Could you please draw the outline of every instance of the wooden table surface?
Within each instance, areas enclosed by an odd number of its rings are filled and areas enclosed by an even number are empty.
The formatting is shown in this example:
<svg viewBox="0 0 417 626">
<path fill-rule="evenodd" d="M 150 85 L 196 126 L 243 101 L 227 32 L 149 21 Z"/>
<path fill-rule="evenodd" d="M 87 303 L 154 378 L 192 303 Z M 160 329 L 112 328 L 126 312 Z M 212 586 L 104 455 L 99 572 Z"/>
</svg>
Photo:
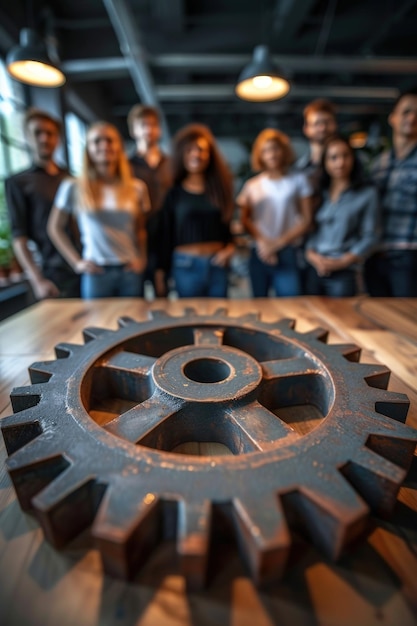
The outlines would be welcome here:
<svg viewBox="0 0 417 626">
<path fill-rule="evenodd" d="M 372 533 L 336 564 L 328 561 L 314 548 L 308 546 L 280 583 L 263 590 L 255 589 L 234 551 L 205 592 L 187 593 L 174 561 L 172 545 L 161 546 L 133 583 L 124 583 L 103 575 L 97 550 L 85 548 L 85 539 L 76 540 L 60 553 L 45 542 L 36 520 L 21 511 L 4 464 L 6 452 L 0 436 L 0 625 L 91 626 L 99 624 L 114 626 L 220 626 L 270 626 L 274 624 L 324 626 L 409 626 L 417 624 L 417 456 L 400 492 L 395 510 L 389 521 L 373 518 Z M 220 307 L 226 307 L 231 317 L 258 310 L 265 321 L 272 321 L 285 317 L 296 318 L 296 330 L 307 331 L 319 325 L 330 330 L 329 343 L 355 343 L 362 348 L 361 362 L 379 362 L 389 367 L 392 373 L 388 389 L 408 394 L 411 404 L 406 423 L 417 428 L 417 299 L 371 299 L 364 297 L 342 300 L 305 297 L 290 299 L 232 300 L 187 300 L 146 302 L 136 299 L 46 301 L 0 323 L 0 417 L 12 414 L 8 396 L 13 386 L 29 385 L 27 367 L 33 362 L 54 359 L 54 345 L 61 342 L 82 343 L 82 329 L 91 325 L 116 329 L 118 316 L 129 316 L 139 321 L 147 319 L 149 309 L 162 309 L 174 316 L 183 315 L 185 307 L 194 306 L 200 314 L 210 314 Z"/>
</svg>

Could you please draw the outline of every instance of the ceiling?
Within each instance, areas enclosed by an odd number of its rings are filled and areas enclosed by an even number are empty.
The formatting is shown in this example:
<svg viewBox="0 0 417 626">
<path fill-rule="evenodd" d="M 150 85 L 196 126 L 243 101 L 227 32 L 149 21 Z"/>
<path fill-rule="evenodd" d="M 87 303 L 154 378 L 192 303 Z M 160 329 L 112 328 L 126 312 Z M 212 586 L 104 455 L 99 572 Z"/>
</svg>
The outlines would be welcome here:
<svg viewBox="0 0 417 626">
<path fill-rule="evenodd" d="M 205 122 L 218 137 L 235 137 L 248 144 L 263 127 L 277 126 L 293 137 L 301 136 L 302 110 L 306 103 L 317 97 L 326 97 L 337 105 L 340 125 L 345 132 L 372 128 L 383 129 L 394 99 L 399 91 L 417 83 L 417 0 L 66 0 L 34 1 L 14 0 L 6 12 L 0 8 L 0 32 L 3 52 L 18 40 L 19 29 L 32 25 L 52 43 L 57 42 L 56 50 L 67 77 L 67 85 L 63 88 L 66 99 L 92 120 L 97 117 L 112 120 L 127 137 L 126 116 L 131 106 L 141 101 L 161 106 L 167 136 L 189 121 Z M 249 103 L 239 100 L 234 93 L 234 84 L 241 69 L 249 61 L 254 47 L 259 44 L 269 45 L 274 58 L 291 80 L 292 90 L 284 99 L 270 103 Z"/>
</svg>

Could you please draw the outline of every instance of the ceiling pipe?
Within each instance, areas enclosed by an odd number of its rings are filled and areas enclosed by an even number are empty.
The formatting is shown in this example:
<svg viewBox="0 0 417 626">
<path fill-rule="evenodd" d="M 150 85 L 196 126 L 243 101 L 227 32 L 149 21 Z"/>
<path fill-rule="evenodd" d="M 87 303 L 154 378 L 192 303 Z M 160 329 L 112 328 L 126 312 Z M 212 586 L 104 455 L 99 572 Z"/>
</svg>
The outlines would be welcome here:
<svg viewBox="0 0 417 626">
<path fill-rule="evenodd" d="M 341 72 L 382 75 L 393 74 L 417 74 L 417 58 L 349 57 L 293 56 L 273 55 L 272 60 L 279 65 L 284 65 L 288 70 L 306 73 L 337 73 Z M 239 71 L 241 67 L 250 61 L 251 56 L 244 54 L 175 54 L 167 55 L 161 54 L 149 58 L 148 62 L 150 66 L 162 69 L 173 69 L 196 70 L 202 73 L 215 71 L 224 72 L 228 70 L 233 71 Z M 111 78 L 126 75 L 129 70 L 129 60 L 124 57 L 109 57 L 111 58 L 71 60 L 61 63 L 62 70 L 69 76 L 81 80 L 88 80 L 92 78 L 102 79 L 107 76 Z"/>
<path fill-rule="evenodd" d="M 235 97 L 233 84 L 212 84 L 208 85 L 196 84 L 185 85 L 162 85 L 156 86 L 156 91 L 161 101 L 198 101 L 227 99 Z M 396 99 L 399 94 L 399 90 L 395 88 L 381 87 L 327 86 L 320 85 L 320 96 L 324 98 L 335 99 L 353 99 L 380 100 L 391 101 Z M 302 98 L 307 98 L 314 99 L 317 95 L 317 88 L 313 87 L 304 87 L 298 84 L 293 86 L 291 93 L 291 99 Z"/>
<path fill-rule="evenodd" d="M 148 67 L 146 52 L 141 42 L 138 30 L 135 26 L 135 18 L 128 5 L 124 0 L 102 0 L 106 9 L 118 40 L 120 48 L 141 103 L 153 106 L 159 110 L 162 130 L 162 143 L 166 149 L 170 142 L 170 136 L 166 118 L 160 106 L 152 77 Z"/>
</svg>

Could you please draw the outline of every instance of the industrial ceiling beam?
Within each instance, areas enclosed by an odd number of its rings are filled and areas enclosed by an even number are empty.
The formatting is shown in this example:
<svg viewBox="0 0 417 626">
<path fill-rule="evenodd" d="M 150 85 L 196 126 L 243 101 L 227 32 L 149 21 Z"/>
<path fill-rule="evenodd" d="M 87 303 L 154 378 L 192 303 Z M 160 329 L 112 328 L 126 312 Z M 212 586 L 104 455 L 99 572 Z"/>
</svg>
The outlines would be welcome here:
<svg viewBox="0 0 417 626">
<path fill-rule="evenodd" d="M 291 72 L 336 74 L 342 72 L 358 74 L 380 75 L 397 74 L 417 74 L 417 58 L 369 57 L 326 57 L 274 55 L 273 59 L 276 64 Z M 149 58 L 147 62 L 150 66 L 161 69 L 179 69 L 199 71 L 199 73 L 212 72 L 238 71 L 251 60 L 251 55 L 241 54 L 160 54 Z M 71 77 L 75 80 L 102 80 L 126 76 L 129 72 L 130 62 L 126 57 L 103 58 L 72 60 L 61 63 L 62 68 L 66 75 Z"/>
<path fill-rule="evenodd" d="M 163 26 L 164 30 L 168 30 L 172 33 L 180 33 L 184 31 L 185 27 L 185 17 L 186 11 L 185 4 L 185 0 L 153 0 L 150 4 L 150 9 L 151 15 L 157 18 Z"/>
<path fill-rule="evenodd" d="M 370 54 L 379 43 L 389 36 L 389 34 L 395 32 L 398 23 L 402 21 L 416 4 L 416 0 L 408 0 L 401 6 L 390 12 L 390 16 L 389 19 L 385 19 L 380 26 L 380 27 L 374 30 L 370 38 L 362 47 L 362 52 L 365 54 Z"/>
<path fill-rule="evenodd" d="M 240 101 L 230 101 L 227 106 L 227 112 L 223 101 L 215 100 L 204 103 L 204 109 L 199 109 L 199 104 L 194 102 L 187 102 L 188 106 L 182 101 L 170 101 L 164 102 L 164 110 L 168 116 L 178 115 L 193 114 L 197 111 L 199 115 L 203 114 L 206 116 L 232 116 L 238 114 L 248 116 L 259 116 L 260 114 L 281 115 L 299 113 L 301 124 L 302 112 L 304 105 L 301 101 L 297 105 L 293 102 L 278 101 L 274 102 L 257 103 L 255 107 L 249 106 L 245 103 Z M 359 101 L 347 103 L 345 102 L 339 104 L 337 108 L 337 113 L 338 117 L 345 116 L 376 116 L 382 112 L 387 114 L 391 111 L 392 103 L 379 102 L 375 101 L 363 103 L 363 101 Z M 130 104 L 122 104 L 114 107 L 111 112 L 114 117 L 119 118 L 125 118 L 129 112 Z"/>
<path fill-rule="evenodd" d="M 293 39 L 296 36 L 299 29 L 307 20 L 310 11 L 316 0 L 276 0 L 275 6 L 273 12 L 273 31 L 274 37 L 280 35 L 280 41 Z"/>
<path fill-rule="evenodd" d="M 125 0 L 102 0 L 107 11 L 115 33 L 128 70 L 141 103 L 151 105 L 158 109 L 160 113 L 163 137 L 163 143 L 168 146 L 170 139 L 168 127 L 165 116 L 160 106 L 151 73 L 150 73 L 147 61 L 147 54 L 142 44 L 139 32 L 135 25 L 135 18 L 130 8 Z"/>
<path fill-rule="evenodd" d="M 189 84 L 184 85 L 162 85 L 156 86 L 156 92 L 161 101 L 204 101 L 228 99 L 232 98 L 235 99 L 234 86 L 230 84 L 212 84 L 208 85 L 200 84 Z M 343 86 L 328 86 L 320 85 L 320 96 L 325 98 L 334 99 L 356 99 L 393 101 L 399 94 L 398 89 L 386 87 L 365 87 Z M 289 98 L 293 99 L 300 98 L 305 98 L 314 99 L 317 95 L 317 87 L 309 87 L 296 85 L 292 87 Z"/>
</svg>

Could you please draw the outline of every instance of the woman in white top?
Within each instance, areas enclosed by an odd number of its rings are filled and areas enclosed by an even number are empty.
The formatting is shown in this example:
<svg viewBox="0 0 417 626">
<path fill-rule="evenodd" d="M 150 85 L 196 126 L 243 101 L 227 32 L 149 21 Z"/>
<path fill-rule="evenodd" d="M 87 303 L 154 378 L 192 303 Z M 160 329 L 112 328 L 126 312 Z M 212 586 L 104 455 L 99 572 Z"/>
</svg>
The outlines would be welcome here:
<svg viewBox="0 0 417 626">
<path fill-rule="evenodd" d="M 141 295 L 143 273 L 146 263 L 146 244 L 145 213 L 151 209 L 146 183 L 132 177 L 130 168 L 124 152 L 120 135 L 114 126 L 106 122 L 96 122 L 88 129 L 82 175 L 78 178 L 70 178 L 63 181 L 58 189 L 48 224 L 48 233 L 55 246 L 77 273 L 81 274 L 81 295 L 85 298 L 111 297 L 116 296 L 133 297 Z M 72 213 L 76 218 L 81 235 L 82 255 L 74 246 L 66 233 L 66 226 Z"/>
<path fill-rule="evenodd" d="M 261 172 L 246 182 L 237 198 L 237 203 L 241 209 L 242 224 L 253 239 L 253 246 L 249 263 L 249 273 L 254 297 L 266 297 L 272 287 L 277 296 L 296 296 L 301 294 L 301 286 L 300 275 L 297 263 L 297 247 L 301 238 L 309 229 L 312 218 L 312 190 L 308 181 L 302 172 L 290 172 L 289 168 L 295 159 L 288 135 L 274 129 L 266 129 L 257 136 L 252 149 L 251 158 L 252 170 Z"/>
</svg>

